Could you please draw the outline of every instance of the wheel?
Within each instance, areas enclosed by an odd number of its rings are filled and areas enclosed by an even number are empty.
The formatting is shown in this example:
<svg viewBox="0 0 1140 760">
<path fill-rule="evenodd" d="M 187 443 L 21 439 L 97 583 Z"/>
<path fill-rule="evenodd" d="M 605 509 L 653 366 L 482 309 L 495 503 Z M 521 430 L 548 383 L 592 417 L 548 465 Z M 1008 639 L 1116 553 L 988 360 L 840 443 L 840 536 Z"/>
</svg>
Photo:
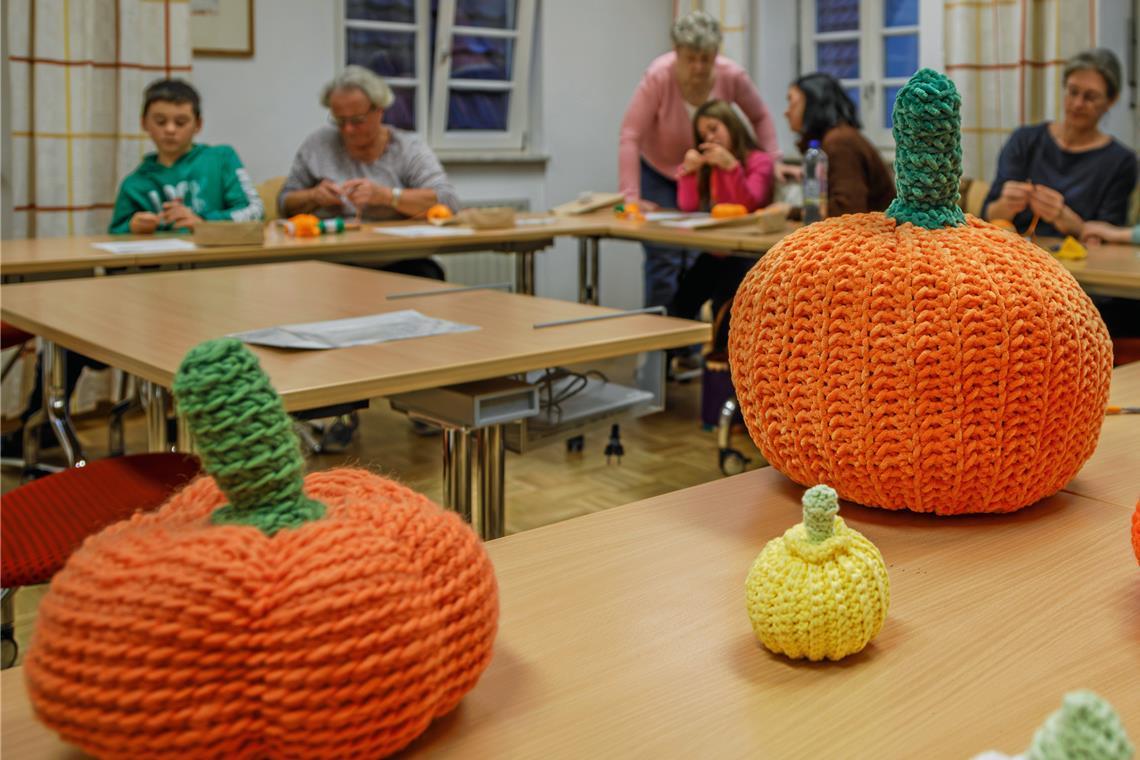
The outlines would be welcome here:
<svg viewBox="0 0 1140 760">
<path fill-rule="evenodd" d="M 18 646 L 16 641 L 12 638 L 5 637 L 0 640 L 0 666 L 4 669 L 11 667 L 15 664 L 18 654 Z"/>
<path fill-rule="evenodd" d="M 721 470 L 724 475 L 734 475 L 746 471 L 749 460 L 742 453 L 734 449 L 729 448 L 720 450 L 719 459 L 719 465 Z"/>
</svg>

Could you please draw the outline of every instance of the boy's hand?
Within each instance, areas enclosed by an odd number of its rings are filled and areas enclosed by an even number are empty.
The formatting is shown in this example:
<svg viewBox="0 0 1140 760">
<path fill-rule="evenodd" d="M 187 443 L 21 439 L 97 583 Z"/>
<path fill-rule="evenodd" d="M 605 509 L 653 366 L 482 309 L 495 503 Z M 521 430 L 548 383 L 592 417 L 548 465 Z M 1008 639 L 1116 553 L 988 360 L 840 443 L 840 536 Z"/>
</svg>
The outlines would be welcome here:
<svg viewBox="0 0 1140 760">
<path fill-rule="evenodd" d="M 163 211 L 162 220 L 173 227 L 175 229 L 184 228 L 192 230 L 196 224 L 203 220 L 188 207 L 177 201 L 172 201 L 163 204 Z"/>
<path fill-rule="evenodd" d="M 129 231 L 134 234 L 153 234 L 157 229 L 160 222 L 158 215 L 150 212 L 136 212 L 131 218 L 129 224 Z"/>
<path fill-rule="evenodd" d="M 701 153 L 694 149 L 688 149 L 685 154 L 681 169 L 681 174 L 684 175 L 692 174 L 698 171 L 705 162 L 705 158 Z"/>
<path fill-rule="evenodd" d="M 704 157 L 706 162 L 711 165 L 726 170 L 732 170 L 739 164 L 738 160 L 727 150 L 723 147 L 715 143 L 710 143 L 706 142 L 699 145 L 701 153 Z"/>
<path fill-rule="evenodd" d="M 320 183 L 309 190 L 312 202 L 319 208 L 338 206 L 342 205 L 342 197 L 346 194 L 344 188 L 331 180 L 327 179 L 322 179 Z"/>
</svg>

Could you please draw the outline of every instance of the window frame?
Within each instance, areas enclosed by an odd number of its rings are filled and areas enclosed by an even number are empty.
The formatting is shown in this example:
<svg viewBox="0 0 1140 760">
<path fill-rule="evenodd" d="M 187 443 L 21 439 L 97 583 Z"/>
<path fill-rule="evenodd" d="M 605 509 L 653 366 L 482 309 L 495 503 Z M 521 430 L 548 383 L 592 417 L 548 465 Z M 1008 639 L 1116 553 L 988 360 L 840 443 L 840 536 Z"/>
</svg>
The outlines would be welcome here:
<svg viewBox="0 0 1140 760">
<path fill-rule="evenodd" d="M 429 0 L 414 0 L 416 22 L 412 23 L 348 19 L 346 0 L 336 3 L 338 9 L 336 54 L 338 71 L 347 65 L 347 32 L 351 29 L 414 33 L 416 75 L 412 77 L 384 77 L 392 87 L 414 87 L 415 132 L 434 150 L 447 152 L 502 151 L 524 151 L 528 146 L 531 114 L 529 93 L 536 29 L 537 0 L 517 0 L 515 29 L 455 25 L 456 0 L 439 0 L 434 61 L 431 56 L 431 12 Z M 511 80 L 451 80 L 450 42 L 454 34 L 513 39 Z M 451 91 L 465 89 L 510 91 L 506 130 L 447 130 L 448 95 Z"/>
<path fill-rule="evenodd" d="M 839 80 L 844 88 L 858 87 L 860 96 L 859 113 L 864 133 L 873 144 L 886 151 L 894 151 L 894 141 L 891 129 L 886 126 L 885 103 L 886 89 L 903 85 L 910 77 L 885 77 L 884 41 L 886 37 L 916 34 L 918 38 L 918 67 L 943 68 L 943 37 L 940 27 L 944 9 L 940 0 L 918 0 L 918 21 L 916 25 L 885 27 L 883 21 L 885 6 L 884 0 L 859 0 L 859 26 L 858 30 L 816 33 L 816 0 L 800 0 L 800 73 L 817 71 L 816 42 L 857 39 L 859 43 L 859 77 Z"/>
</svg>

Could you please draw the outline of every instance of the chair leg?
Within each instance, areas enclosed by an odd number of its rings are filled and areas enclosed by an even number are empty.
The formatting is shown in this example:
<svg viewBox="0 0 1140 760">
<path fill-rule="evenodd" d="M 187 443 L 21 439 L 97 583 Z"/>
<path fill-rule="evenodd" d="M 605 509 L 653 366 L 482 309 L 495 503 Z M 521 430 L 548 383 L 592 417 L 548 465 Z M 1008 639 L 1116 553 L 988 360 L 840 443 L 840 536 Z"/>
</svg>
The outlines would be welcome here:
<svg viewBox="0 0 1140 760">
<path fill-rule="evenodd" d="M 0 669 L 7 669 L 14 665 L 18 656 L 18 646 L 14 636 L 14 596 L 17 588 L 5 588 L 0 591 Z"/>
<path fill-rule="evenodd" d="M 113 406 L 109 416 L 108 425 L 108 446 L 109 456 L 122 456 L 125 452 L 124 425 L 124 417 L 128 412 L 141 409 L 142 405 L 138 392 L 138 385 L 131 376 L 123 373 L 121 377 L 120 400 Z"/>
</svg>

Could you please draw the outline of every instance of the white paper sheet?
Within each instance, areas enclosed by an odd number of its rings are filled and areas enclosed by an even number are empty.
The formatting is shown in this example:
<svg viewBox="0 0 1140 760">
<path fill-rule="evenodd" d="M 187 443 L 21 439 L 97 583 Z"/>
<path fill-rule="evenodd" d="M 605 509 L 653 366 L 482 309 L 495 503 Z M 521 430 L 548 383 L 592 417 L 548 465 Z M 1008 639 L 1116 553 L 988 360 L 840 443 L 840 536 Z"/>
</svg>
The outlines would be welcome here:
<svg viewBox="0 0 1140 760">
<path fill-rule="evenodd" d="M 557 221 L 556 217 L 551 216 L 549 217 L 543 217 L 521 218 L 516 219 L 515 224 L 517 226 L 542 226 L 552 224 Z"/>
<path fill-rule="evenodd" d="M 646 221 L 651 222 L 661 222 L 688 218 L 691 215 L 684 212 L 674 211 L 665 211 L 663 212 L 649 212 L 644 214 Z"/>
<path fill-rule="evenodd" d="M 479 327 L 428 317 L 415 310 L 400 311 L 322 322 L 286 325 L 237 333 L 230 336 L 252 344 L 284 348 L 307 349 L 328 349 L 370 344 L 450 333 L 468 332 L 480 329 Z"/>
<path fill-rule="evenodd" d="M 115 242 L 94 243 L 92 247 L 115 254 L 136 254 L 174 252 L 196 250 L 197 246 L 188 240 L 176 238 L 156 238 L 156 239 Z"/>
<path fill-rule="evenodd" d="M 443 227 L 432 225 L 411 225 L 409 226 L 374 227 L 372 231 L 381 234 L 412 238 L 429 237 L 462 236 L 474 234 L 474 230 L 470 228 L 454 226 Z"/>
<path fill-rule="evenodd" d="M 676 228 L 693 229 L 708 225 L 713 222 L 711 215 L 707 214 L 697 214 L 693 215 L 682 215 L 678 218 L 661 220 L 659 223 L 663 226 Z"/>
</svg>

